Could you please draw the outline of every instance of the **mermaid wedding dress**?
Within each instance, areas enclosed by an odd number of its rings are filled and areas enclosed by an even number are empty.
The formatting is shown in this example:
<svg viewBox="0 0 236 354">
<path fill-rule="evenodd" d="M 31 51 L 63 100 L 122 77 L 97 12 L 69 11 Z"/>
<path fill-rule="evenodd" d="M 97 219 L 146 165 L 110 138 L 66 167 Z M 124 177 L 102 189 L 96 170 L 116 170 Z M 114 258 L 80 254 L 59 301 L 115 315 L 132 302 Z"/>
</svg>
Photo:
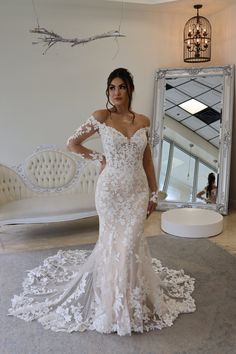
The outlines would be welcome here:
<svg viewBox="0 0 236 354">
<path fill-rule="evenodd" d="M 15 295 L 8 313 L 28 321 L 36 319 L 46 328 L 55 331 L 70 332 L 74 331 L 95 330 L 102 333 L 116 332 L 123 335 L 171 326 L 178 315 L 195 311 L 195 304 L 191 294 L 194 288 L 194 279 L 180 271 L 172 270 L 162 266 L 159 260 L 151 258 L 146 240 L 143 236 L 143 229 L 149 197 L 149 190 L 146 176 L 143 166 L 143 155 L 147 142 L 147 128 L 142 128 L 136 131 L 130 139 L 116 129 L 99 122 L 92 115 L 86 123 L 79 128 L 72 138 L 98 131 L 101 137 L 106 159 L 106 167 L 99 176 L 96 189 L 96 206 L 99 217 L 99 239 L 93 251 L 77 250 L 60 251 L 55 255 L 44 260 L 43 264 L 28 272 L 27 276 L 23 283 L 23 292 L 19 296 Z M 93 152 L 82 155 L 96 160 L 101 158 L 100 154 Z"/>
</svg>

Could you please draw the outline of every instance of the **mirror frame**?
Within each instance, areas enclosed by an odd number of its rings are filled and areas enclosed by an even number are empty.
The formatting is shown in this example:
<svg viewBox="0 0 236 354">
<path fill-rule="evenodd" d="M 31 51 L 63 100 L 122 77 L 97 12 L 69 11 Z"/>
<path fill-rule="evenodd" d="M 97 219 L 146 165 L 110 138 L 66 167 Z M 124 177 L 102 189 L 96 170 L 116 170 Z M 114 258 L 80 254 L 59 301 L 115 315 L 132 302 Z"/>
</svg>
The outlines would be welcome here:
<svg viewBox="0 0 236 354">
<path fill-rule="evenodd" d="M 217 203 L 215 204 L 205 204 L 194 202 L 188 202 L 168 201 L 162 200 L 158 201 L 158 205 L 157 209 L 161 210 L 165 210 L 173 208 L 186 207 L 190 207 L 209 209 L 215 210 L 224 215 L 227 215 L 228 211 L 229 188 L 230 174 L 230 166 L 232 138 L 233 95 L 234 75 L 234 65 L 225 65 L 227 66 L 205 67 L 158 69 L 155 73 L 153 116 L 150 135 L 154 166 L 157 181 L 157 185 L 159 185 L 159 181 L 161 166 L 162 144 L 163 140 L 165 103 L 165 94 L 166 80 L 167 78 L 209 76 L 217 76 L 222 75 L 223 79 L 222 110 L 222 119 L 220 133 L 219 159 L 218 166 L 218 171 L 219 177 Z"/>
</svg>

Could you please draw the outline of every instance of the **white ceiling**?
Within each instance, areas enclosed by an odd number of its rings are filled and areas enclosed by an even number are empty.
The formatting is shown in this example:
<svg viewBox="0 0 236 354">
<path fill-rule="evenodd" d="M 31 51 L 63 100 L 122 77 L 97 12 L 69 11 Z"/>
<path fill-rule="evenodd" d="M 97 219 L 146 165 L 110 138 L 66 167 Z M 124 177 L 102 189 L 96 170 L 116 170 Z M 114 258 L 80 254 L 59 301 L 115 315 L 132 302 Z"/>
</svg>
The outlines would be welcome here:
<svg viewBox="0 0 236 354">
<path fill-rule="evenodd" d="M 186 127 L 187 127 L 216 147 L 219 147 L 220 122 L 221 118 L 223 82 L 221 77 L 215 76 L 217 77 L 201 77 L 193 79 L 185 78 L 166 79 L 167 84 L 165 98 L 165 114 Z M 209 107 L 193 115 L 179 107 L 180 104 L 193 98 Z"/>
<path fill-rule="evenodd" d="M 154 5 L 164 3 L 175 1 L 179 1 L 177 0 L 127 0 L 122 2 L 126 3 L 134 3 L 145 4 L 150 5 L 148 4 Z M 123 1 L 121 0 L 107 0 L 110 1 L 117 2 L 121 2 Z"/>
<path fill-rule="evenodd" d="M 193 7 L 194 5 L 199 3 L 203 5 L 203 7 L 200 11 L 200 15 L 205 16 L 210 15 L 215 13 L 221 11 L 226 8 L 231 4 L 235 4 L 235 0 L 199 0 L 201 1 L 193 0 L 105 0 L 105 2 L 116 3 L 123 3 L 126 7 L 141 8 L 142 6 L 149 7 L 153 10 L 154 9 L 160 11 L 167 11 L 179 13 L 187 13 L 192 12 L 194 16 L 196 11 Z M 100 0 L 96 0 L 98 4 Z"/>
<path fill-rule="evenodd" d="M 124 9 L 133 9 L 139 11 L 150 11 L 167 12 L 179 14 L 186 14 L 186 16 L 195 15 L 197 11 L 192 7 L 196 4 L 199 3 L 203 5 L 203 7 L 200 11 L 200 15 L 207 16 L 218 12 L 223 10 L 229 6 L 229 5 L 234 4 L 236 0 L 169 0 L 34 0 L 37 6 L 41 3 L 53 4 L 58 5 L 62 4 L 66 6 L 75 5 L 83 5 L 89 7 L 102 7 L 119 8 L 123 3 Z M 0 0 L 1 3 L 11 3 L 11 1 L 7 0 Z M 21 0 L 21 2 L 25 2 L 28 7 L 30 0 Z"/>
</svg>

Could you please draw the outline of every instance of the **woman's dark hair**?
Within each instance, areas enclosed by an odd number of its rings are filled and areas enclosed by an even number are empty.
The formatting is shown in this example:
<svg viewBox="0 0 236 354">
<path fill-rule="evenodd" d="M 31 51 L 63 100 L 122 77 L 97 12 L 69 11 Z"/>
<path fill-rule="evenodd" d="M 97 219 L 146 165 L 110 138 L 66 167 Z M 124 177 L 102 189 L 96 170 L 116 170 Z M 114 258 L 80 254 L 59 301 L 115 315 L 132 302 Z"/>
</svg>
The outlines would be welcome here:
<svg viewBox="0 0 236 354">
<path fill-rule="evenodd" d="M 111 114 L 111 110 L 108 108 L 108 104 L 109 104 L 114 108 L 116 107 L 110 102 L 109 97 L 109 88 L 111 83 L 115 78 L 119 78 L 123 80 L 127 88 L 127 92 L 129 100 L 128 106 L 128 110 L 132 113 L 134 119 L 135 116 L 131 109 L 132 99 L 133 92 L 135 87 L 134 86 L 133 77 L 131 73 L 125 68 L 118 68 L 113 71 L 110 74 L 107 80 L 107 85 L 106 92 L 107 100 L 106 107 Z"/>
<path fill-rule="evenodd" d="M 208 178 L 208 184 L 206 190 L 209 195 L 211 194 L 211 189 L 212 191 L 215 181 L 215 174 L 213 173 L 209 173 Z"/>
</svg>

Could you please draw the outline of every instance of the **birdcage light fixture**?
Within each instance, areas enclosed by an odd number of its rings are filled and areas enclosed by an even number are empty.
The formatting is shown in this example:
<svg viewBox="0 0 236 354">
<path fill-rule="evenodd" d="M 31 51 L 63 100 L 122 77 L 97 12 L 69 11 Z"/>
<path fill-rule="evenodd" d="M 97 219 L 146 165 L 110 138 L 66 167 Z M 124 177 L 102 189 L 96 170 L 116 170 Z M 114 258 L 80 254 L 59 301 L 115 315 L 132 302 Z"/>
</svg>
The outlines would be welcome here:
<svg viewBox="0 0 236 354">
<path fill-rule="evenodd" d="M 197 15 L 189 19 L 186 23 L 184 29 L 184 62 L 193 63 L 206 62 L 211 60 L 211 25 L 209 21 L 204 17 L 199 15 L 199 10 L 202 6 L 201 3 L 193 6 L 197 11 Z"/>
</svg>

